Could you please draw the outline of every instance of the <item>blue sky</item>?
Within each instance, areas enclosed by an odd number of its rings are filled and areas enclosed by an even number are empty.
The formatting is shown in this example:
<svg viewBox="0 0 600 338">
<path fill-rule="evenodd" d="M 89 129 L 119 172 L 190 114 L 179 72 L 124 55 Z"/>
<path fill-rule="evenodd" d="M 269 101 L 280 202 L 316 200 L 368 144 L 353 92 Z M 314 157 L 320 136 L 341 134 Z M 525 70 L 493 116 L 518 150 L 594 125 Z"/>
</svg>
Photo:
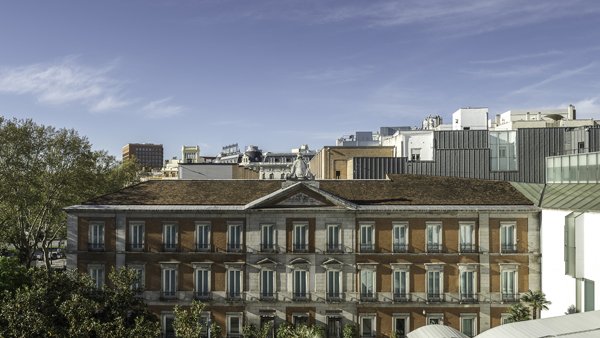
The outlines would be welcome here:
<svg viewBox="0 0 600 338">
<path fill-rule="evenodd" d="M 40 123 L 76 129 L 96 146 L 120 157 L 120 147 L 129 142 L 163 143 L 166 158 L 178 155 L 181 145 L 200 145 L 202 154 L 215 155 L 223 145 L 237 142 L 242 147 L 253 144 L 270 151 L 287 151 L 304 143 L 314 149 L 334 144 L 336 137 L 359 130 L 377 130 L 380 126 L 417 125 L 428 114 L 439 114 L 449 122 L 451 113 L 462 106 L 486 106 L 492 115 L 512 109 L 565 107 L 575 103 L 580 118 L 600 118 L 600 1 L 441 0 L 365 1 L 285 0 L 257 1 L 243 0 L 17 1 L 0 1 L 0 114 L 6 117 L 31 118 Z"/>
</svg>

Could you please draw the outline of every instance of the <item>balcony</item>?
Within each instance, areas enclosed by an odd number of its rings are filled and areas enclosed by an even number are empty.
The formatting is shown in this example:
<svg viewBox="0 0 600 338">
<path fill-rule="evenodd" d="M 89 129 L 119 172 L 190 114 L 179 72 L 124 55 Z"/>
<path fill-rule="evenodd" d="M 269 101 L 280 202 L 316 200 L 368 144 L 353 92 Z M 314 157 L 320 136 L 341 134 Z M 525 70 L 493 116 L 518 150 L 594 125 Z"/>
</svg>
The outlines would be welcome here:
<svg viewBox="0 0 600 338">
<path fill-rule="evenodd" d="M 266 291 L 268 292 L 261 292 L 260 295 L 260 300 L 263 301 L 275 301 L 276 299 L 276 293 Z"/>
<path fill-rule="evenodd" d="M 427 293 L 427 302 L 437 303 L 442 302 L 443 302 L 443 294 L 439 293 Z"/>
<path fill-rule="evenodd" d="M 375 302 L 377 301 L 377 297 L 375 293 L 373 292 L 361 292 L 360 295 L 360 301 L 363 302 Z"/>
<path fill-rule="evenodd" d="M 194 295 L 194 297 L 196 300 L 207 301 L 212 299 L 212 295 L 210 291 L 196 291 Z"/>
<path fill-rule="evenodd" d="M 93 243 L 88 243 L 88 251 L 104 251 L 105 249 L 105 247 L 104 243 L 103 243 L 91 242 Z"/>
<path fill-rule="evenodd" d="M 229 291 L 231 292 L 227 292 L 226 297 L 227 300 L 230 301 L 241 301 L 242 299 L 242 294 L 241 292 Z"/>
<path fill-rule="evenodd" d="M 371 253 L 375 252 L 375 247 L 373 243 L 361 243 L 360 246 L 360 252 L 365 253 Z"/>
<path fill-rule="evenodd" d="M 326 249 L 328 253 L 343 253 L 344 251 L 343 245 L 339 244 L 327 244 L 327 249 Z"/>
<path fill-rule="evenodd" d="M 308 245 L 305 243 L 294 243 L 293 246 L 293 252 L 308 252 Z"/>
<path fill-rule="evenodd" d="M 326 296 L 326 300 L 330 302 L 340 302 L 343 300 L 342 295 L 340 292 L 327 292 Z"/>
<path fill-rule="evenodd" d="M 227 246 L 227 251 L 230 252 L 242 252 L 243 250 L 243 245 L 240 243 L 228 243 Z"/>
<path fill-rule="evenodd" d="M 292 299 L 295 301 L 309 301 L 310 299 L 310 293 L 306 292 L 294 292 L 292 295 Z"/>
<path fill-rule="evenodd" d="M 516 253 L 517 251 L 516 244 L 502 244 L 501 247 L 501 253 Z"/>
<path fill-rule="evenodd" d="M 142 243 L 128 243 L 127 246 L 126 250 L 129 251 L 137 251 L 139 252 L 144 251 L 144 244 Z"/>
<path fill-rule="evenodd" d="M 210 243 L 197 243 L 196 246 L 196 252 L 209 252 L 211 251 L 211 247 Z"/>
<path fill-rule="evenodd" d="M 276 251 L 276 247 L 274 243 L 268 243 L 264 244 L 260 244 L 260 251 L 262 252 L 271 253 Z"/>
<path fill-rule="evenodd" d="M 477 248 L 475 244 L 465 243 L 461 243 L 460 246 L 460 252 L 463 253 L 478 253 Z"/>
<path fill-rule="evenodd" d="M 510 303 L 519 302 L 520 300 L 519 294 L 517 293 L 502 293 L 502 302 L 505 303 Z"/>
<path fill-rule="evenodd" d="M 463 304 L 473 304 L 478 303 L 478 295 L 473 293 L 461 293 L 459 299 L 460 303 Z"/>
<path fill-rule="evenodd" d="M 427 253 L 441 253 L 442 251 L 442 245 L 440 244 L 428 243 L 426 247 L 427 249 Z"/>
<path fill-rule="evenodd" d="M 163 243 L 162 250 L 164 252 L 174 252 L 178 251 L 178 245 L 175 243 Z"/>
<path fill-rule="evenodd" d="M 399 302 L 401 303 L 410 302 L 410 294 L 408 293 L 395 293 L 394 292 L 393 297 L 394 302 Z"/>
<path fill-rule="evenodd" d="M 406 253 L 408 250 L 408 245 L 404 243 L 394 243 L 393 246 L 393 252 L 396 253 Z"/>
<path fill-rule="evenodd" d="M 161 291 L 161 293 L 160 298 L 163 300 L 171 300 L 176 299 L 177 293 L 176 291 Z"/>
</svg>

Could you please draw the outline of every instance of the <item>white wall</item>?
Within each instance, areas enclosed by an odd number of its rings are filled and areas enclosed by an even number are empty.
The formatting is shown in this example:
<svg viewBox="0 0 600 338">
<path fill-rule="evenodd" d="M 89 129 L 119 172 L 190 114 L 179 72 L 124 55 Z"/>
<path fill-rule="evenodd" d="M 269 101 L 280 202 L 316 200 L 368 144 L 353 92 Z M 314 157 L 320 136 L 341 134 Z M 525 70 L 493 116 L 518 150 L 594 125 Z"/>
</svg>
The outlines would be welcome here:
<svg viewBox="0 0 600 338">
<path fill-rule="evenodd" d="M 588 212 L 583 215 L 583 222 L 582 226 L 583 230 L 583 234 L 582 243 L 577 242 L 577 254 L 583 253 L 583 256 L 576 256 L 578 257 L 583 257 L 583 262 L 582 266 L 583 270 L 583 278 L 594 281 L 595 287 L 595 296 L 594 300 L 595 310 L 600 309 L 600 248 L 598 241 L 600 238 L 600 213 Z"/>
<path fill-rule="evenodd" d="M 488 125 L 488 108 L 462 108 L 454 112 L 452 116 L 452 130 L 462 130 L 466 128 L 473 130 L 486 130 Z"/>
<path fill-rule="evenodd" d="M 411 157 L 411 149 L 416 148 L 420 148 L 420 159 L 430 161 L 434 159 L 434 150 L 433 146 L 434 142 L 434 131 L 398 131 L 392 136 L 382 138 L 382 146 L 394 146 L 395 148 L 394 153 L 395 157 Z"/>
</svg>

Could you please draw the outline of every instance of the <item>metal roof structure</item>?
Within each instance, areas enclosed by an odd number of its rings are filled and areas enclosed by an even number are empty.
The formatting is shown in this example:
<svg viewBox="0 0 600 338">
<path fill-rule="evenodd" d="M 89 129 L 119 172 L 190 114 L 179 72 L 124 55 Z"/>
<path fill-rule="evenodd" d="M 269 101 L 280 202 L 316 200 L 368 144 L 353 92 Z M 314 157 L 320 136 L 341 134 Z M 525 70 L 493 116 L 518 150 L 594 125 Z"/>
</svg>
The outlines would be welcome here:
<svg viewBox="0 0 600 338">
<path fill-rule="evenodd" d="M 600 211 L 600 184 L 592 183 L 559 183 L 537 184 L 510 182 L 514 187 L 538 206 L 544 209 L 553 209 L 579 211 Z"/>
<path fill-rule="evenodd" d="M 407 338 L 468 338 L 468 336 L 453 328 L 449 326 L 442 325 L 436 324 L 438 325 L 429 325 L 423 326 L 407 334 Z"/>
</svg>

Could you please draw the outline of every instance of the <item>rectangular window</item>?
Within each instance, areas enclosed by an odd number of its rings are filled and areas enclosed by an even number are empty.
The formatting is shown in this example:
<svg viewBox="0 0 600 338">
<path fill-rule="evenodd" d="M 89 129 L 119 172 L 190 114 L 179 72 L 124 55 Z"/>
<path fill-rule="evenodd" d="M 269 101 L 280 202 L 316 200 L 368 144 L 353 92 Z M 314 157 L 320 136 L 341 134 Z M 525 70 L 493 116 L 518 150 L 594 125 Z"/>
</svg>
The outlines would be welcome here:
<svg viewBox="0 0 600 338">
<path fill-rule="evenodd" d="M 303 270 L 294 270 L 293 275 L 293 300 L 305 300 L 308 298 L 307 287 L 307 271 Z"/>
<path fill-rule="evenodd" d="M 144 266 L 142 265 L 133 265 L 129 266 L 129 268 L 136 272 L 136 279 L 133 283 L 132 286 L 132 290 L 136 291 L 137 292 L 141 292 L 144 290 L 145 282 L 145 277 Z"/>
<path fill-rule="evenodd" d="M 327 252 L 334 253 L 339 253 L 343 252 L 343 248 L 341 244 L 340 235 L 340 224 L 328 224 L 327 227 Z"/>
<path fill-rule="evenodd" d="M 427 223 L 427 252 L 436 253 L 440 253 L 442 250 L 442 223 Z"/>
<path fill-rule="evenodd" d="M 476 301 L 475 287 L 475 271 L 460 271 L 460 301 L 464 303 L 470 303 Z"/>
<path fill-rule="evenodd" d="M 420 159 L 421 152 L 421 148 L 411 148 L 411 161 L 419 161 Z"/>
<path fill-rule="evenodd" d="M 274 252 L 275 250 L 275 228 L 273 224 L 263 224 L 261 227 L 261 251 L 264 252 Z"/>
<path fill-rule="evenodd" d="M 206 268 L 197 268 L 195 271 L 196 299 L 203 300 L 209 300 L 211 297 L 211 273 L 210 269 Z"/>
<path fill-rule="evenodd" d="M 138 222 L 130 223 L 130 251 L 143 251 L 144 247 L 144 223 Z"/>
<path fill-rule="evenodd" d="M 306 252 L 308 249 L 308 243 L 307 239 L 308 233 L 308 224 L 304 223 L 294 223 L 293 242 L 293 252 Z"/>
<path fill-rule="evenodd" d="M 501 233 L 501 253 L 516 253 L 516 245 L 515 232 L 516 224 L 513 222 L 503 222 L 500 227 Z"/>
<path fill-rule="evenodd" d="M 395 332 L 395 337 L 398 338 L 406 338 L 407 335 L 409 331 L 409 316 L 407 315 L 394 315 L 393 320 L 393 332 Z"/>
<path fill-rule="evenodd" d="M 460 328 L 462 333 L 469 337 L 473 337 L 477 334 L 476 325 L 476 316 L 474 315 L 461 315 L 460 320 Z"/>
<path fill-rule="evenodd" d="M 408 271 L 404 270 L 393 270 L 393 295 L 394 301 L 401 302 L 408 302 Z"/>
<path fill-rule="evenodd" d="M 275 338 L 276 327 L 275 326 L 275 316 L 273 315 L 264 315 L 260 317 L 260 326 L 261 330 L 265 330 L 265 326 L 269 328 L 265 337 L 263 338 Z"/>
<path fill-rule="evenodd" d="M 162 267 L 162 298 L 175 298 L 177 289 L 177 268 L 173 267 Z"/>
<path fill-rule="evenodd" d="M 238 252 L 242 251 L 242 224 L 229 224 L 228 227 L 228 244 L 227 242 L 229 252 Z"/>
<path fill-rule="evenodd" d="M 408 246 L 408 223 L 403 222 L 401 223 L 393 223 L 393 252 L 400 253 L 407 252 Z"/>
<path fill-rule="evenodd" d="M 460 242 L 460 252 L 467 253 L 471 253 L 476 252 L 475 240 L 474 235 L 475 237 L 475 224 L 470 222 L 459 222 Z"/>
<path fill-rule="evenodd" d="M 328 270 L 327 273 L 327 299 L 332 301 L 336 301 L 341 299 L 341 293 L 340 280 L 341 272 L 334 270 Z"/>
<path fill-rule="evenodd" d="M 292 320 L 293 324 L 295 327 L 302 326 L 308 326 L 309 324 L 309 315 L 305 313 L 294 313 L 292 316 Z"/>
<path fill-rule="evenodd" d="M 88 249 L 91 251 L 102 251 L 105 249 L 104 244 L 104 237 L 105 239 L 104 233 L 105 227 L 104 223 L 96 222 L 90 224 L 89 237 L 89 242 Z"/>
<path fill-rule="evenodd" d="M 261 299 L 266 300 L 270 300 L 274 299 L 275 296 L 274 291 L 275 290 L 274 285 L 274 271 L 272 270 L 262 270 L 261 273 Z"/>
<path fill-rule="evenodd" d="M 516 271 L 510 270 L 503 270 L 501 273 L 501 282 L 502 302 L 515 302 L 519 300 L 519 297 L 517 292 L 516 283 L 517 282 L 516 275 Z"/>
<path fill-rule="evenodd" d="M 376 300 L 375 291 L 375 271 L 368 269 L 362 269 L 360 272 L 360 280 L 361 292 L 360 296 L 362 301 L 372 301 Z"/>
<path fill-rule="evenodd" d="M 196 223 L 196 251 L 210 251 L 211 249 L 210 241 L 211 227 L 210 223 Z"/>
<path fill-rule="evenodd" d="M 427 271 L 427 300 L 431 302 L 441 302 L 441 271 Z"/>
<path fill-rule="evenodd" d="M 360 235 L 360 252 L 375 252 L 374 233 L 374 224 L 361 224 L 360 227 L 361 230 Z"/>
<path fill-rule="evenodd" d="M 227 273 L 228 277 L 227 286 L 227 298 L 231 300 L 241 300 L 242 280 L 241 270 L 239 269 L 230 268 Z"/>
<path fill-rule="evenodd" d="M 510 171 L 517 170 L 517 150 L 516 141 L 517 135 L 516 131 L 490 131 L 488 135 L 488 143 L 490 150 L 490 169 L 493 171 Z"/>
<path fill-rule="evenodd" d="M 426 325 L 430 325 L 443 324 L 443 314 L 428 314 L 426 320 Z"/>
<path fill-rule="evenodd" d="M 178 236 L 177 225 L 175 224 L 164 224 L 163 227 L 163 247 L 164 251 L 177 251 Z"/>
<path fill-rule="evenodd" d="M 361 316 L 360 319 L 360 334 L 361 338 L 371 338 L 376 336 L 375 316 Z"/>
<path fill-rule="evenodd" d="M 89 274 L 93 281 L 96 288 L 100 289 L 103 287 L 104 283 L 105 274 L 104 271 L 104 265 L 89 265 L 88 270 Z"/>
<path fill-rule="evenodd" d="M 226 315 L 227 319 L 227 336 L 233 338 L 242 337 L 242 315 L 240 314 L 228 314 Z"/>
<path fill-rule="evenodd" d="M 175 333 L 173 325 L 174 320 L 174 316 L 171 314 L 164 314 L 161 316 L 162 322 L 162 329 L 163 337 L 168 338 L 175 338 Z"/>
<path fill-rule="evenodd" d="M 336 316 L 328 316 L 327 319 L 327 338 L 342 338 L 342 318 L 338 315 L 334 315 Z"/>
</svg>

